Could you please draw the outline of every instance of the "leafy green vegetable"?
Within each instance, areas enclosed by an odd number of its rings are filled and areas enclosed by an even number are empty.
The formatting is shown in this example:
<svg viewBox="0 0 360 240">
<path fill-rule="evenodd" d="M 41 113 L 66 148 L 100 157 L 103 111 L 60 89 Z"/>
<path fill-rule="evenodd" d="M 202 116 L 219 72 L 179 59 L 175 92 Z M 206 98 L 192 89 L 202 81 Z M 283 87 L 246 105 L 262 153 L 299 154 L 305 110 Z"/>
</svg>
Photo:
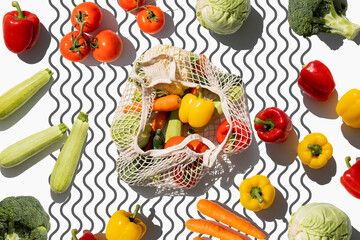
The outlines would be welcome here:
<svg viewBox="0 0 360 240">
<path fill-rule="evenodd" d="M 291 29 L 297 34 L 305 37 L 318 34 L 322 32 L 329 33 L 334 33 L 342 35 L 348 39 L 354 39 L 360 30 L 359 26 L 349 21 L 346 17 L 347 3 L 346 1 L 336 2 L 333 0 L 289 0 L 289 4 L 288 11 L 289 9 L 288 19 Z"/>
<path fill-rule="evenodd" d="M 331 204 L 325 203 L 311 203 L 306 205 L 299 208 L 296 212 L 292 214 L 290 221 L 289 226 L 288 236 L 289 240 L 348 240 L 351 238 L 352 230 L 352 226 L 349 217 L 341 210 Z"/>
<path fill-rule="evenodd" d="M 12 196 L 4 199 L 0 202 L 0 240 L 47 240 L 47 234 L 50 229 L 50 220 L 49 216 L 45 211 L 40 202 L 35 198 L 31 196 L 20 196 L 16 197 Z"/>
<path fill-rule="evenodd" d="M 226 35 L 235 33 L 242 25 L 248 17 L 250 12 L 251 8 L 250 0 L 197 0 L 196 8 L 196 12 L 197 18 L 201 25 L 206 28 L 218 34 Z"/>
</svg>

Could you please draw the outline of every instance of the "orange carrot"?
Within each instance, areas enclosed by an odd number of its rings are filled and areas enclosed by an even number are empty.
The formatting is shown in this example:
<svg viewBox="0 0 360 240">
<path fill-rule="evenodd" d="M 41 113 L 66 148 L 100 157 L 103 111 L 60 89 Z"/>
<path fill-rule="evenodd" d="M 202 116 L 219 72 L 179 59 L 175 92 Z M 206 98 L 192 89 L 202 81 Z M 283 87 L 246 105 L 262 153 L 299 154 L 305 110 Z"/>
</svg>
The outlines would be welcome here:
<svg viewBox="0 0 360 240">
<path fill-rule="evenodd" d="M 214 222 L 208 220 L 200 219 L 190 219 L 186 221 L 186 227 L 191 231 L 199 233 L 208 235 L 225 240 L 245 240 L 242 236 L 234 232 L 227 229 L 224 225 Z"/>
<path fill-rule="evenodd" d="M 196 237 L 192 240 L 204 240 L 204 239 L 200 237 Z"/>
<path fill-rule="evenodd" d="M 154 118 L 152 122 L 151 128 L 152 126 L 152 131 L 154 132 L 158 129 L 162 129 L 164 126 L 168 118 L 168 112 L 157 112 L 157 113 Z"/>
<path fill-rule="evenodd" d="M 204 199 L 200 199 L 197 204 L 197 209 L 203 214 L 214 219 L 234 228 L 240 231 L 259 239 L 265 239 L 266 235 L 261 231 L 254 226 L 249 222 L 233 213 L 222 207 L 218 204 L 214 202 Z"/>
<path fill-rule="evenodd" d="M 135 102 L 130 105 L 125 106 L 124 110 L 123 111 L 124 113 L 133 112 L 141 112 L 142 110 L 142 102 Z"/>
<path fill-rule="evenodd" d="M 178 95 L 170 95 L 162 97 L 161 97 L 154 100 L 153 105 L 153 111 L 166 111 L 166 112 L 175 110 L 179 108 L 180 107 L 181 99 Z"/>
</svg>

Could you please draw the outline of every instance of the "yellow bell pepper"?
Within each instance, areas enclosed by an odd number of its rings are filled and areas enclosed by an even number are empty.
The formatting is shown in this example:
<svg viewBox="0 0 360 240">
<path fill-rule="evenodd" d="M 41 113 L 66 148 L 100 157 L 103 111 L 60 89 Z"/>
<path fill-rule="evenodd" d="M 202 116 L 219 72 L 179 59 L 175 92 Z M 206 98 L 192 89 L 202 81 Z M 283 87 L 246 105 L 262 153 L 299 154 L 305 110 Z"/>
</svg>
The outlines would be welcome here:
<svg viewBox="0 0 360 240">
<path fill-rule="evenodd" d="M 203 92 L 201 87 L 199 87 L 199 93 L 198 97 L 190 93 L 186 94 L 182 99 L 179 111 L 179 117 L 180 121 L 184 123 L 189 123 L 190 127 L 199 128 L 205 126 L 210 120 L 212 116 L 215 109 L 215 103 L 208 99 L 203 99 Z"/>
<path fill-rule="evenodd" d="M 253 211 L 259 211 L 267 208 L 271 206 L 274 200 L 275 196 L 275 189 L 268 178 L 262 175 L 256 175 L 246 179 L 241 183 L 239 188 L 240 194 L 240 202 L 244 208 Z"/>
<path fill-rule="evenodd" d="M 106 229 L 106 240 L 140 240 L 144 235 L 146 231 L 146 225 L 139 219 L 135 217 L 141 205 L 136 205 L 136 208 L 133 214 L 129 212 L 123 210 L 119 210 L 114 213 L 109 220 Z"/>
<path fill-rule="evenodd" d="M 328 161 L 332 156 L 333 152 L 333 148 L 324 135 L 320 133 L 311 133 L 306 136 L 298 145 L 297 150 L 298 155 L 303 164 L 307 165 L 312 168 L 317 169 L 323 167 Z"/>
<path fill-rule="evenodd" d="M 360 90 L 356 89 L 351 89 L 341 97 L 336 107 L 336 111 L 339 116 L 341 116 L 346 125 L 347 125 L 354 128 L 360 128 Z"/>
</svg>

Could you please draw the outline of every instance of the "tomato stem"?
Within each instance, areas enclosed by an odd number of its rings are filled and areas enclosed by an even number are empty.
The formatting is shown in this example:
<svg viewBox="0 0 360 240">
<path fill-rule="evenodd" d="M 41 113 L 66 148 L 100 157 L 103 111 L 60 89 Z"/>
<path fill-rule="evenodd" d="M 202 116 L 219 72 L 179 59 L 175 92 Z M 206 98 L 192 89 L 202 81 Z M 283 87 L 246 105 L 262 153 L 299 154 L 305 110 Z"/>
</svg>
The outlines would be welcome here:
<svg viewBox="0 0 360 240">
<path fill-rule="evenodd" d="M 20 7 L 18 2 L 17 1 L 13 1 L 12 4 L 12 6 L 16 8 L 18 13 L 18 16 L 15 18 L 20 19 L 25 19 L 26 17 L 24 16 L 22 11 Z"/>
<path fill-rule="evenodd" d="M 72 37 L 72 46 L 69 50 L 69 51 L 74 52 L 76 52 L 79 56 L 81 60 L 82 57 L 79 50 L 81 48 L 85 48 L 86 45 L 87 47 L 87 40 L 85 38 L 83 31 L 84 27 L 86 23 L 86 21 L 82 21 L 84 22 L 76 22 L 81 25 L 80 31 L 76 38 L 75 39 L 73 34 Z M 85 46 L 84 45 L 80 45 L 78 41 L 81 35 L 82 39 L 83 38 Z"/>
<path fill-rule="evenodd" d="M 77 25 L 85 21 L 84 19 L 86 15 L 87 14 L 82 14 L 81 11 L 78 11 L 78 15 L 75 15 L 75 17 L 77 21 L 74 27 L 77 27 Z"/>
<path fill-rule="evenodd" d="M 139 6 L 139 1 L 141 0 L 137 0 L 137 7 L 127 12 L 130 13 L 131 13 L 135 11 L 140 9 L 144 9 L 148 11 L 148 15 L 147 19 L 150 21 L 151 20 L 157 22 L 160 20 L 159 17 L 154 14 L 155 13 L 146 7 L 149 5 Z"/>
</svg>

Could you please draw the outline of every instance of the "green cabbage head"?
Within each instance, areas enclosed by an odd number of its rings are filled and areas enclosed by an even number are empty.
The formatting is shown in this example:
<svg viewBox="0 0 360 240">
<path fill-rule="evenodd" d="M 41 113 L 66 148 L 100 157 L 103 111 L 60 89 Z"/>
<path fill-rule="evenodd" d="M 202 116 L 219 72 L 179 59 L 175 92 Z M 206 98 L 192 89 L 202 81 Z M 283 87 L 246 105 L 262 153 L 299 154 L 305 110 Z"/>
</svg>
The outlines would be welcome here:
<svg viewBox="0 0 360 240">
<path fill-rule="evenodd" d="M 289 226 L 288 236 L 289 240 L 348 240 L 351 238 L 352 230 L 352 226 L 349 217 L 341 210 L 331 204 L 325 203 L 311 203 L 306 205 L 299 208 L 296 212 L 292 214 L 290 221 Z"/>
<path fill-rule="evenodd" d="M 249 15 L 251 8 L 250 0 L 197 0 L 196 8 L 196 12 L 197 18 L 201 25 L 209 30 L 218 34 L 226 35 L 235 33 L 242 25 L 245 21 Z"/>
</svg>

